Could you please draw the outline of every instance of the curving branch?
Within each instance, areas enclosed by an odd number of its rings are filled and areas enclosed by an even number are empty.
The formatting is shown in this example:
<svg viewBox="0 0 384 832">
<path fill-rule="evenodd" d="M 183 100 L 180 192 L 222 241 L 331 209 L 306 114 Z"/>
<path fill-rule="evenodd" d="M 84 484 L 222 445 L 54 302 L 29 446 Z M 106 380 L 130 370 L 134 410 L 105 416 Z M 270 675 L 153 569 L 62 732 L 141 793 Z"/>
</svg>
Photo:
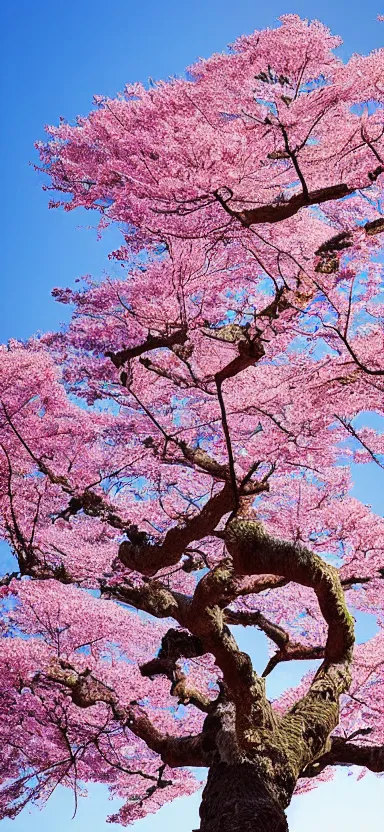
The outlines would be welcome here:
<svg viewBox="0 0 384 832">
<path fill-rule="evenodd" d="M 226 623 L 232 625 L 255 626 L 264 632 L 266 636 L 272 640 L 278 648 L 277 652 L 270 658 L 262 674 L 263 678 L 269 675 L 279 663 L 298 660 L 317 660 L 325 658 L 325 645 L 304 645 L 292 640 L 287 632 L 281 627 L 268 619 L 259 610 L 236 610 L 226 609 L 224 612 Z M 384 578 L 379 572 L 376 576 L 368 577 L 353 576 L 339 581 L 346 592 L 355 584 L 365 584 L 375 579 Z M 267 580 L 264 582 L 250 587 L 251 594 L 255 594 L 265 589 L 276 588 L 287 583 L 286 579 L 279 579 L 275 582 Z M 247 590 L 240 594 L 248 594 Z"/>
<path fill-rule="evenodd" d="M 328 635 L 324 651 L 324 661 L 318 670 L 307 694 L 298 701 L 283 718 L 279 727 L 282 741 L 289 751 L 287 764 L 292 778 L 297 779 L 301 770 L 327 749 L 327 744 L 330 733 L 337 726 L 339 718 L 339 696 L 347 690 L 351 682 L 350 667 L 354 642 L 354 630 L 353 619 L 347 608 L 337 569 L 323 562 L 321 558 L 306 548 L 289 542 L 276 539 L 267 534 L 260 522 L 238 515 L 229 521 L 226 528 L 226 546 L 232 558 L 236 574 L 264 574 L 269 573 L 283 576 L 288 580 L 313 588 L 316 594 L 321 611 L 328 626 Z"/>
<path fill-rule="evenodd" d="M 325 657 L 328 662 L 339 662 L 350 656 L 354 641 L 353 620 L 346 607 L 343 590 L 339 578 L 337 569 L 326 563 L 318 556 L 303 546 L 274 538 L 266 533 L 261 523 L 244 518 L 239 515 L 230 520 L 226 528 L 225 542 L 228 550 L 232 557 L 236 574 L 250 575 L 269 574 L 283 576 L 288 580 L 313 588 L 317 596 L 321 611 L 330 628 L 325 649 Z"/>
<path fill-rule="evenodd" d="M 163 543 L 135 545 L 130 542 L 124 541 L 119 548 L 119 558 L 126 567 L 138 571 L 147 576 L 153 576 L 162 568 L 169 566 L 176 565 L 180 559 L 186 547 L 193 541 L 199 540 L 211 534 L 222 517 L 233 509 L 233 497 L 230 485 L 226 484 L 219 493 L 210 498 L 198 514 L 186 520 L 183 526 L 172 527 L 166 534 Z"/>
<path fill-rule="evenodd" d="M 189 685 L 187 677 L 178 665 L 178 661 L 182 658 L 195 658 L 203 655 L 207 652 L 201 640 L 184 630 L 178 630 L 171 628 L 162 639 L 161 646 L 158 656 L 140 667 L 141 675 L 152 678 L 157 675 L 165 675 L 171 682 L 171 695 L 177 697 L 180 704 L 193 705 L 205 713 L 211 713 L 215 710 L 216 702 L 205 696 L 199 691 Z"/>
<path fill-rule="evenodd" d="M 247 744 L 249 733 L 256 726 L 272 730 L 276 724 L 276 718 L 272 708 L 266 697 L 264 681 L 254 672 L 250 657 L 239 649 L 235 639 L 226 624 L 224 608 L 240 593 L 231 559 L 227 558 L 221 561 L 218 565 L 202 578 L 196 588 L 192 601 L 188 618 L 189 629 L 202 640 L 207 652 L 211 652 L 223 674 L 225 689 L 230 700 L 236 705 L 236 728 L 237 740 L 242 746 Z"/>
<path fill-rule="evenodd" d="M 364 229 L 369 236 L 377 235 L 375 234 L 384 232 L 384 217 L 379 217 L 381 218 L 376 219 L 365 224 Z"/>
<path fill-rule="evenodd" d="M 128 728 L 135 736 L 144 741 L 148 748 L 159 755 L 164 763 L 172 767 L 187 766 L 200 766 L 208 764 L 203 749 L 203 734 L 178 738 L 161 733 L 151 722 L 143 708 L 133 701 L 125 705 L 120 703 L 114 690 L 98 679 L 88 670 L 79 672 L 67 662 L 62 660 L 52 665 L 45 675 L 48 680 L 59 684 L 70 691 L 70 695 L 74 704 L 81 708 L 89 708 L 101 701 L 110 707 L 114 719 L 124 727 Z"/>
<path fill-rule="evenodd" d="M 76 493 L 70 499 L 66 508 L 57 515 L 55 519 L 61 518 L 69 521 L 71 516 L 75 516 L 82 510 L 87 516 L 94 517 L 98 517 L 109 525 L 118 530 L 123 531 L 128 524 L 128 520 L 121 517 L 117 512 L 114 506 L 107 500 L 91 490 L 86 489 L 81 493 Z M 69 485 L 67 490 L 69 491 Z"/>
</svg>

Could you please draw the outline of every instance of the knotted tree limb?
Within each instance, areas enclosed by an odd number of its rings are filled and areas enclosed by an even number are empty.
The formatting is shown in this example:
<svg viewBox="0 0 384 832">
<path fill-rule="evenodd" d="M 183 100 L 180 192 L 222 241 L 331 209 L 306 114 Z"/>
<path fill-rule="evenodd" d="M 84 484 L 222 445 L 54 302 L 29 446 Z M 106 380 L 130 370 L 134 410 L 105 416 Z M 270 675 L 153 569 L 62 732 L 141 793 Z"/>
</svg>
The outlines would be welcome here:
<svg viewBox="0 0 384 832">
<path fill-rule="evenodd" d="M 276 644 L 279 649 L 271 658 L 261 676 L 265 677 L 270 674 L 275 667 L 281 662 L 286 662 L 294 660 L 317 660 L 325 658 L 325 649 L 324 645 L 304 645 L 292 640 L 287 632 L 277 625 L 267 619 L 258 611 L 250 611 L 246 610 L 236 611 L 227 610 L 226 613 L 226 619 L 228 623 L 237 624 L 244 626 L 257 626 Z M 354 585 L 359 583 L 364 584 L 368 583 L 372 580 L 383 578 L 384 576 L 379 573 L 371 577 L 364 577 L 354 576 L 340 581 L 344 591 L 349 589 Z"/>
<path fill-rule="evenodd" d="M 165 675 L 172 683 L 171 693 L 185 703 L 189 702 L 208 714 L 214 710 L 214 704 L 195 689 L 190 687 L 185 676 L 177 667 L 177 662 L 180 658 L 197 657 L 209 652 L 213 653 L 222 672 L 230 695 L 237 701 L 240 714 L 248 701 L 252 715 L 247 719 L 273 725 L 274 719 L 272 709 L 265 697 L 264 682 L 254 674 L 250 658 L 239 650 L 234 638 L 225 624 L 223 608 L 239 594 L 251 588 L 234 581 L 230 564 L 223 562 L 208 574 L 199 583 L 192 598 L 170 591 L 159 581 L 151 581 L 140 587 L 133 587 L 127 584 L 103 588 L 103 595 L 125 602 L 159 618 L 173 617 L 182 627 L 188 628 L 189 632 L 172 629 L 164 636 L 158 656 L 140 668 L 144 676 Z M 260 583 L 259 590 L 271 585 L 270 581 L 266 584 Z"/>
<path fill-rule="evenodd" d="M 226 692 L 236 708 L 236 731 L 239 744 L 242 745 L 247 734 L 252 726 L 256 725 L 270 729 L 275 728 L 276 720 L 272 707 L 266 698 L 264 681 L 254 672 L 250 657 L 239 649 L 235 639 L 225 623 L 224 608 L 239 594 L 231 559 L 224 559 L 202 579 L 197 586 L 192 601 L 188 618 L 189 629 L 201 639 L 207 651 L 212 653 L 223 675 Z"/>
<path fill-rule="evenodd" d="M 280 740 L 287 755 L 287 765 L 292 779 L 296 780 L 301 770 L 326 750 L 329 736 L 339 722 L 339 696 L 348 689 L 351 679 L 349 671 L 354 641 L 353 620 L 347 609 L 343 591 L 336 569 L 322 561 L 320 557 L 304 547 L 276 539 L 267 534 L 260 523 L 238 515 L 230 520 L 226 528 L 226 546 L 233 560 L 234 571 L 238 574 L 253 574 L 270 573 L 283 576 L 287 579 L 312 588 L 316 594 L 321 611 L 328 626 L 328 635 L 324 651 L 324 660 L 315 677 L 306 696 L 299 700 L 283 718 L 279 727 Z M 252 731 L 248 739 L 252 742 Z"/>
<path fill-rule="evenodd" d="M 158 656 L 140 667 L 141 675 L 152 678 L 157 675 L 165 675 L 171 682 L 171 695 L 177 697 L 180 703 L 185 705 L 189 704 L 193 705 L 205 713 L 211 713 L 215 708 L 215 701 L 208 698 L 195 688 L 191 687 L 186 676 L 177 664 L 181 658 L 195 658 L 203 655 L 206 651 L 201 640 L 186 631 L 171 628 L 162 639 L 161 646 Z"/>
<path fill-rule="evenodd" d="M 178 698 L 179 703 L 186 705 L 190 704 L 207 714 L 213 712 L 215 708 L 215 702 L 190 685 L 187 676 L 177 664 L 180 659 L 200 657 L 209 651 L 208 646 L 200 639 L 185 630 L 170 628 L 162 638 L 161 647 L 157 657 L 142 665 L 140 669 L 143 676 L 152 678 L 157 675 L 165 675 L 171 682 L 171 695 Z M 134 606 L 158 618 L 166 618 L 173 617 L 181 626 L 185 625 L 190 619 L 191 598 L 180 593 L 172 592 L 159 581 L 151 581 L 140 587 L 132 587 L 128 583 L 113 587 L 105 586 L 102 590 L 103 597 L 111 597 Z"/>
<path fill-rule="evenodd" d="M 239 704 L 243 696 L 249 699 L 249 681 L 255 688 L 255 677 L 249 657 L 238 649 L 236 642 L 225 623 L 222 608 L 237 595 L 249 590 L 250 586 L 232 580 L 231 572 L 226 573 L 226 564 L 221 564 L 199 582 L 192 598 L 170 590 L 159 581 L 153 580 L 138 587 L 123 583 L 109 587 L 105 585 L 102 589 L 103 597 L 110 597 L 136 607 L 158 618 L 173 618 L 182 626 L 190 631 L 170 629 L 163 638 L 158 656 L 140 668 L 143 676 L 165 675 L 172 683 L 171 694 L 176 696 L 185 704 L 192 704 L 207 714 L 213 712 L 215 704 L 196 689 L 189 686 L 187 678 L 176 665 L 180 658 L 195 658 L 212 651 L 227 681 L 229 691 L 236 684 L 237 697 Z M 259 679 L 259 687 L 262 692 L 263 703 L 266 704 L 264 683 Z M 270 580 L 265 584 L 259 582 L 259 591 L 271 586 Z M 266 708 L 272 721 L 272 710 L 267 702 Z M 236 681 L 238 673 L 243 675 L 240 686 Z M 258 715 L 264 722 L 264 713 L 259 710 Z M 224 577 L 228 579 L 228 584 L 224 587 Z"/>
<path fill-rule="evenodd" d="M 329 627 L 329 631 L 325 651 L 326 662 L 339 662 L 350 656 L 354 641 L 353 620 L 346 607 L 343 590 L 338 575 L 338 570 L 325 562 L 317 555 L 306 548 L 289 542 L 276 539 L 267 534 L 259 522 L 238 516 L 230 520 L 226 529 L 225 541 L 228 550 L 233 559 L 235 574 L 243 575 L 273 574 L 283 576 L 288 580 L 313 588 L 317 596 L 321 611 Z"/>
</svg>

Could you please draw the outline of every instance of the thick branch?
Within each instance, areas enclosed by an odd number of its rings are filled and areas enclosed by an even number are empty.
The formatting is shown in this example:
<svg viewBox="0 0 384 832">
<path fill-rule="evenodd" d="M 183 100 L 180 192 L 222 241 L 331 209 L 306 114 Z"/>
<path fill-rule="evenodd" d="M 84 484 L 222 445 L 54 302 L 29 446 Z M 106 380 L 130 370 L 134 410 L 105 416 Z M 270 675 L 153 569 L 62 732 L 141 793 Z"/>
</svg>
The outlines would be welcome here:
<svg viewBox="0 0 384 832">
<path fill-rule="evenodd" d="M 207 651 L 212 653 L 223 674 L 226 691 L 236 708 L 236 730 L 237 738 L 241 746 L 246 744 L 249 731 L 257 725 L 269 729 L 275 727 L 275 719 L 272 708 L 266 697 L 264 681 L 254 672 L 250 657 L 239 649 L 235 639 L 225 623 L 224 608 L 239 594 L 231 559 L 224 559 L 203 578 L 197 586 L 191 603 L 188 628 L 201 639 Z"/>
<path fill-rule="evenodd" d="M 185 329 L 181 329 L 173 332 L 173 334 L 156 336 L 149 334 L 145 342 L 136 346 L 119 351 L 115 353 L 110 351 L 106 352 L 105 356 L 110 358 L 116 368 L 119 369 L 128 361 L 133 358 L 140 356 L 146 352 L 157 349 L 168 347 L 170 348 L 176 344 L 184 344 L 187 339 L 187 334 Z"/>
<path fill-rule="evenodd" d="M 238 516 L 232 519 L 226 527 L 226 546 L 233 559 L 236 574 L 271 574 L 283 576 L 288 580 L 313 588 L 317 596 L 322 614 L 330 627 L 325 651 L 326 662 L 339 662 L 350 656 L 354 641 L 353 620 L 346 607 L 343 591 L 339 579 L 337 569 L 325 563 L 320 557 L 304 547 L 286 541 L 278 540 L 268 535 L 259 522 Z"/>
<path fill-rule="evenodd" d="M 384 233 L 384 218 L 381 217 L 373 221 L 366 223 L 364 227 L 366 232 L 370 237 L 378 233 Z"/>
<path fill-rule="evenodd" d="M 162 543 L 137 546 L 126 541 L 121 544 L 119 550 L 119 557 L 123 564 L 129 568 L 140 572 L 144 575 L 153 576 L 159 569 L 177 564 L 187 546 L 193 541 L 199 540 L 211 534 L 222 517 L 233 509 L 233 496 L 231 486 L 227 483 L 219 493 L 210 498 L 199 513 L 193 517 L 186 520 L 184 525 L 171 528 L 167 533 Z"/>
<path fill-rule="evenodd" d="M 230 209 L 229 213 L 239 219 L 244 226 L 248 227 L 252 225 L 266 223 L 271 224 L 279 222 L 295 215 L 301 208 L 324 203 L 330 201 L 341 199 L 353 193 L 357 189 L 340 182 L 339 184 L 329 186 L 305 193 L 305 191 L 295 195 L 286 201 L 262 206 L 237 212 Z M 368 178 L 372 184 L 384 171 L 383 165 L 379 165 L 376 169 L 368 174 Z M 224 206 L 227 211 L 229 206 Z"/>
<path fill-rule="evenodd" d="M 276 223 L 291 217 L 295 215 L 301 208 L 323 203 L 328 201 L 340 199 L 352 193 L 355 189 L 350 187 L 345 184 L 339 184 L 319 189 L 308 193 L 308 196 L 302 192 L 292 197 L 285 202 L 281 202 L 276 204 L 271 204 L 251 209 L 244 210 L 235 214 L 245 226 L 264 223 Z"/>
<path fill-rule="evenodd" d="M 215 376 L 216 385 L 221 385 L 224 381 L 235 376 L 248 367 L 253 365 L 264 356 L 265 352 L 263 345 L 258 336 L 248 340 L 242 340 L 237 343 L 239 354 L 221 370 Z"/>
<path fill-rule="evenodd" d="M 354 639 L 353 620 L 346 607 L 343 590 L 336 569 L 322 561 L 320 557 L 303 547 L 273 538 L 266 533 L 261 523 L 238 515 L 227 524 L 226 535 L 227 549 L 232 556 L 235 570 L 237 574 L 251 574 L 270 573 L 283 576 L 288 580 L 313 588 L 317 596 L 321 611 L 328 625 L 328 636 L 324 651 L 324 660 L 316 675 L 308 693 L 284 716 L 280 726 L 281 740 L 289 751 L 292 774 L 297 778 L 302 769 L 327 749 L 328 737 L 339 721 L 339 696 L 348 689 L 351 680 L 349 668 L 351 662 Z"/>
<path fill-rule="evenodd" d="M 154 580 L 139 586 L 133 586 L 127 581 L 116 584 L 110 586 L 106 583 L 101 585 L 101 591 L 104 598 L 113 598 L 143 611 L 157 618 L 163 619 L 172 617 L 183 626 L 187 608 L 190 603 L 188 596 L 178 593 L 172 591 L 159 581 Z"/>
<path fill-rule="evenodd" d="M 177 697 L 179 704 L 188 705 L 192 705 L 204 713 L 209 714 L 214 712 L 215 708 L 215 700 L 212 700 L 203 694 L 197 689 L 189 685 L 187 676 L 178 668 L 175 672 L 175 680 L 170 690 L 171 695 Z"/>
<path fill-rule="evenodd" d="M 384 745 L 378 746 L 365 746 L 354 744 L 343 738 L 339 737 L 332 737 L 329 750 L 315 761 L 304 769 L 301 774 L 302 777 L 315 777 L 329 765 L 333 766 L 340 765 L 347 766 L 356 765 L 368 768 L 370 771 L 378 773 L 384 771 Z"/>
<path fill-rule="evenodd" d="M 184 440 L 176 440 L 177 444 L 186 460 L 192 464 L 197 466 L 204 471 L 217 479 L 228 481 L 230 478 L 230 472 L 228 466 L 223 464 L 219 463 L 214 459 L 203 449 L 199 447 L 195 448 L 191 448 Z"/>
<path fill-rule="evenodd" d="M 177 738 L 163 734 L 152 724 L 144 710 L 134 701 L 124 705 L 120 703 L 114 691 L 105 684 L 96 678 L 87 670 L 81 673 L 66 662 L 62 661 L 52 666 L 47 674 L 49 680 L 60 684 L 69 690 L 73 703 L 81 708 L 91 707 L 99 702 L 103 702 L 110 707 L 115 720 L 125 727 L 129 728 L 133 734 L 144 741 L 148 748 L 160 755 L 163 762 L 172 767 L 183 766 L 201 766 L 207 763 L 202 747 L 203 735 Z"/>
</svg>

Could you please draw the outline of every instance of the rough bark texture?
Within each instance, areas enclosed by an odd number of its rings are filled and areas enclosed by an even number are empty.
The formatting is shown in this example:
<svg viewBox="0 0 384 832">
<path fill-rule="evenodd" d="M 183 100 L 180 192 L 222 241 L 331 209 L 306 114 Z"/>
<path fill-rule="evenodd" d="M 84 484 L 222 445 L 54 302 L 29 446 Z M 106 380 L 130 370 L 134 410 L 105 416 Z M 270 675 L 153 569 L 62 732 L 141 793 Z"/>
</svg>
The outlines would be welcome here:
<svg viewBox="0 0 384 832">
<path fill-rule="evenodd" d="M 241 764 L 231 765 L 220 763 L 212 767 L 209 772 L 207 783 L 203 792 L 203 797 L 200 812 L 201 821 L 200 832 L 288 832 L 288 827 L 284 811 L 270 790 L 260 777 L 256 765 L 246 762 Z"/>
</svg>

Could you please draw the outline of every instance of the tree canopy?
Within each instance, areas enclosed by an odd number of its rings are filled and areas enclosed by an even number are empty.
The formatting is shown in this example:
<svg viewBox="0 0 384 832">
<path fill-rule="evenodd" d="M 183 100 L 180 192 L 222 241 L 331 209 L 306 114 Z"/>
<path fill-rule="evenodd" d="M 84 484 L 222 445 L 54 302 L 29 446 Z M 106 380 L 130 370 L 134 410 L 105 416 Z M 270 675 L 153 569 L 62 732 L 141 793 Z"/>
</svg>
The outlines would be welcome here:
<svg viewBox="0 0 384 832">
<path fill-rule="evenodd" d="M 295 790 L 305 790 L 332 776 L 337 765 L 355 764 L 380 774 L 384 769 L 384 520 L 351 495 L 351 462 L 384 464 L 384 435 L 364 418 L 368 412 L 384 415 L 383 295 L 384 50 L 342 62 L 335 52 L 341 41 L 320 24 L 288 15 L 277 28 L 242 37 L 226 52 L 198 62 L 180 79 L 131 85 L 115 99 L 95 98 L 95 109 L 72 125 L 62 121 L 38 148 L 55 197 L 51 205 L 80 206 L 100 212 L 100 229 L 113 222 L 122 229 L 122 246 L 111 255 L 121 263 L 121 276 L 86 281 L 78 290 L 54 289 L 57 300 L 73 307 L 71 322 L 62 330 L 0 348 L 0 531 L 17 558 L 17 570 L 1 579 L 2 606 L 0 656 L 2 766 L 1 817 L 13 816 L 30 801 L 45 801 L 59 782 L 73 788 L 76 799 L 85 781 L 103 782 L 126 802 L 114 820 L 125 825 L 200 785 L 192 769 L 252 760 L 284 810 Z M 315 658 L 319 667 L 275 702 L 267 700 L 264 680 L 280 662 Z M 270 660 L 260 677 L 230 631 L 235 623 L 263 630 L 270 644 Z M 351 607 L 376 616 L 377 635 L 356 647 Z M 213 829 L 202 811 L 202 830 Z"/>
</svg>

